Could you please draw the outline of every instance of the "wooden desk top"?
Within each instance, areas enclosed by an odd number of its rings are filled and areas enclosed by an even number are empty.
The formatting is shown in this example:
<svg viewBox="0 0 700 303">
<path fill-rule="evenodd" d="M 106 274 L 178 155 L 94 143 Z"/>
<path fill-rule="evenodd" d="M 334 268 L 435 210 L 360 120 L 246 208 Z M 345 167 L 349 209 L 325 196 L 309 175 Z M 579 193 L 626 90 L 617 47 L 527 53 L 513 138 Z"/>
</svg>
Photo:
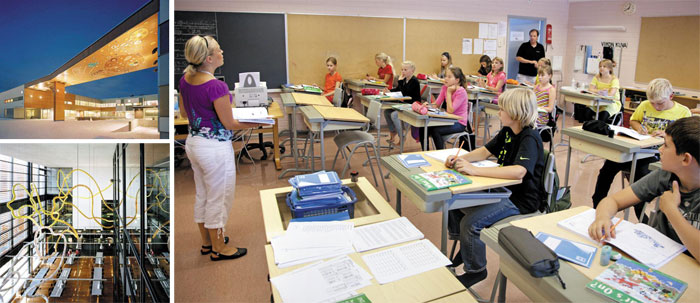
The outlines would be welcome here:
<svg viewBox="0 0 700 303">
<path fill-rule="evenodd" d="M 309 94 L 303 93 L 291 93 L 294 100 L 297 105 L 309 105 L 330 106 L 334 106 L 326 98 L 320 95 Z"/>
<path fill-rule="evenodd" d="M 357 226 L 380 222 L 400 217 L 396 212 L 377 191 L 375 187 L 370 184 L 365 177 L 360 177 L 357 183 L 352 183 L 349 178 L 342 180 L 343 184 L 349 186 L 355 193 L 358 200 L 355 204 L 354 214 L 354 218 L 349 220 Z M 287 193 L 294 189 L 290 186 L 264 190 L 260 190 L 260 194 L 266 237 L 266 243 L 270 243 L 271 239 L 284 233 L 292 217 L 291 212 L 285 201 Z"/>
<path fill-rule="evenodd" d="M 423 80 L 419 80 L 419 83 L 429 85 L 436 85 L 440 86 L 444 85 L 444 82 L 439 80 L 430 79 L 427 79 Z"/>
<path fill-rule="evenodd" d="M 466 292 L 464 287 L 446 267 L 442 267 L 389 283 L 381 285 L 374 279 L 370 280 L 372 284 L 356 291 L 359 293 L 364 293 L 371 302 L 426 302 L 432 300 Z M 276 266 L 274 262 L 274 253 L 271 245 L 267 244 L 265 247 L 267 265 L 271 279 L 280 275 L 308 265 L 309 264 L 303 264 L 281 269 Z M 371 272 L 361 257 L 366 254 L 370 254 L 407 244 L 408 243 L 404 243 L 396 245 L 377 249 L 361 253 L 353 253 L 348 255 L 352 260 L 371 274 Z M 282 302 L 278 290 L 273 286 L 272 291 L 275 302 Z M 460 297 L 468 300 L 459 302 L 475 302 L 474 298 L 461 296 Z"/>
<path fill-rule="evenodd" d="M 572 87 L 565 86 L 560 88 L 560 93 L 563 95 L 588 99 L 592 100 L 599 99 L 604 101 L 613 102 L 613 97 L 609 96 L 604 96 L 596 94 L 586 93 L 583 92 L 579 89 L 575 89 Z"/>
<path fill-rule="evenodd" d="M 355 110 L 351 108 L 321 106 L 313 105 L 313 108 L 319 112 L 324 119 L 328 120 L 339 121 L 358 122 L 365 123 L 369 122 L 369 119 L 360 113 Z"/>
<path fill-rule="evenodd" d="M 511 222 L 512 225 L 521 227 L 529 230 L 535 235 L 539 232 L 545 232 L 560 237 L 565 238 L 595 246 L 599 248 L 603 246 L 558 226 L 557 222 L 587 210 L 591 208 L 587 206 L 582 206 L 567 210 L 524 219 Z M 678 302 L 693 302 L 700 297 L 700 286 L 697 282 L 700 277 L 700 264 L 689 256 L 681 254 L 659 269 L 661 271 L 685 282 L 688 283 L 688 288 Z M 571 266 L 585 276 L 588 280 L 592 280 L 604 271 L 606 267 L 600 266 L 599 260 L 600 248 L 590 268 L 574 265 Z M 615 250 L 626 255 L 618 249 L 613 246 Z M 566 281 L 567 277 L 561 277 Z"/>
<path fill-rule="evenodd" d="M 583 130 L 581 126 L 573 126 L 575 127 L 570 127 L 563 130 L 564 134 L 573 137 L 602 145 L 603 146 L 609 147 L 621 150 L 621 151 L 632 152 L 636 150 L 660 145 L 664 143 L 664 139 L 659 137 L 654 137 L 644 140 L 636 140 L 636 139 L 621 135 L 617 135 L 612 138 L 599 134 Z"/>
<path fill-rule="evenodd" d="M 388 85 L 382 82 L 375 82 L 364 79 L 346 79 L 345 81 L 346 83 L 358 86 L 367 86 L 384 87 L 388 87 Z"/>
<path fill-rule="evenodd" d="M 361 95 L 362 100 L 363 99 L 380 101 L 381 102 L 390 102 L 403 101 L 407 101 L 411 100 L 411 97 L 407 96 L 397 98 L 393 97 L 382 96 L 376 95 Z"/>
<path fill-rule="evenodd" d="M 448 188 L 453 194 L 458 194 L 479 191 L 518 184 L 522 183 L 522 179 L 506 179 L 468 175 L 467 177 L 472 180 L 471 184 L 455 186 Z M 410 153 L 413 154 L 421 154 L 432 166 L 420 167 L 424 172 L 440 171 L 447 169 L 445 165 L 439 161 L 424 154 L 428 152 L 420 152 Z"/>
</svg>

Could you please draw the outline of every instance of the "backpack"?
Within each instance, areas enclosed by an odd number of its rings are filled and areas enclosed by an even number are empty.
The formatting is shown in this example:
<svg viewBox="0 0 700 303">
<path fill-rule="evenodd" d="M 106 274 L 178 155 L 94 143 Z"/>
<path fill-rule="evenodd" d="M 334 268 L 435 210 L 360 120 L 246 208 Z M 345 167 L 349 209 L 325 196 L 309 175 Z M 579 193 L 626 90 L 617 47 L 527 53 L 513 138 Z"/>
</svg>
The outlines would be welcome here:
<svg viewBox="0 0 700 303">
<path fill-rule="evenodd" d="M 560 187 L 560 182 L 556 168 L 556 163 L 552 160 L 552 170 L 553 174 L 547 174 L 547 169 L 545 166 L 545 172 L 542 176 L 542 183 L 543 187 L 548 184 L 549 178 L 553 178 L 552 195 L 545 195 L 542 202 L 539 210 L 542 212 L 550 213 L 568 209 L 571 207 L 571 201 L 570 186 L 564 187 Z M 544 150 L 545 159 L 549 159 L 550 151 Z M 547 192 L 543 188 L 543 192 Z"/>
</svg>

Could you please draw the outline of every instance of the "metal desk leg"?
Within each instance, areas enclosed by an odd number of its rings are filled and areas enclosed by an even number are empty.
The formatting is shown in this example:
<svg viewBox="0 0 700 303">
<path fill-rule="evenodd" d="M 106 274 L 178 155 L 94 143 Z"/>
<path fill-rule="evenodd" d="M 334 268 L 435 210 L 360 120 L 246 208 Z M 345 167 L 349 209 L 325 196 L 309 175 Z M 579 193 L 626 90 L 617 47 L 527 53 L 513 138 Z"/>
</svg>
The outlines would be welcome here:
<svg viewBox="0 0 700 303">
<path fill-rule="evenodd" d="M 401 191 L 398 189 L 396 189 L 396 210 L 399 216 L 401 216 L 401 208 L 402 210 L 401 203 Z"/>
<path fill-rule="evenodd" d="M 428 124 L 429 120 L 426 120 L 424 128 L 424 136 L 423 140 L 424 144 L 423 149 L 424 151 L 428 151 L 429 149 L 428 132 Z"/>
<path fill-rule="evenodd" d="M 441 242 L 441 251 L 446 257 L 447 255 L 447 228 L 448 222 L 449 206 L 449 202 L 447 201 L 443 201 L 442 212 L 442 221 Z"/>
<path fill-rule="evenodd" d="M 596 120 L 598 120 L 600 108 L 600 101 L 598 100 L 596 100 Z"/>
<path fill-rule="evenodd" d="M 310 139 L 310 151 L 311 155 L 309 159 L 309 160 L 311 164 L 311 171 L 314 172 L 315 170 L 315 147 L 314 149 L 315 134 L 310 130 L 309 129 L 310 133 L 309 137 Z"/>
<path fill-rule="evenodd" d="M 400 153 L 402 154 L 404 150 L 405 134 L 404 130 L 406 130 L 407 126 L 405 125 L 407 124 L 402 121 L 402 127 L 400 139 Z"/>
<path fill-rule="evenodd" d="M 637 161 L 638 153 L 634 152 L 636 153 L 633 153 L 633 157 L 632 162 L 630 174 L 630 182 L 629 180 L 630 187 L 634 182 L 634 181 L 636 170 Z M 629 207 L 624 210 L 624 220 L 628 220 L 630 209 Z M 640 219 L 641 221 L 641 218 L 637 218 Z"/>
<path fill-rule="evenodd" d="M 566 123 L 565 125 L 566 115 L 566 101 L 563 101 L 562 104 L 563 113 L 562 116 L 562 122 L 560 132 L 560 142 L 554 145 L 553 148 L 555 151 L 557 147 L 561 145 L 564 146 L 568 146 L 568 143 L 564 143 L 564 135 L 562 130 L 565 129 Z"/>
<path fill-rule="evenodd" d="M 320 143 L 321 151 L 320 149 L 321 156 L 321 169 L 325 171 L 325 164 L 324 135 L 324 129 L 327 123 L 327 121 L 325 121 L 320 124 Z M 312 162 L 316 160 L 312 158 Z M 350 160 L 349 158 L 348 161 Z"/>
<path fill-rule="evenodd" d="M 567 160 L 565 176 L 565 182 L 564 187 L 567 187 L 569 183 L 569 179 L 570 165 L 571 155 L 572 149 L 570 145 L 569 144 L 568 149 Z"/>
</svg>

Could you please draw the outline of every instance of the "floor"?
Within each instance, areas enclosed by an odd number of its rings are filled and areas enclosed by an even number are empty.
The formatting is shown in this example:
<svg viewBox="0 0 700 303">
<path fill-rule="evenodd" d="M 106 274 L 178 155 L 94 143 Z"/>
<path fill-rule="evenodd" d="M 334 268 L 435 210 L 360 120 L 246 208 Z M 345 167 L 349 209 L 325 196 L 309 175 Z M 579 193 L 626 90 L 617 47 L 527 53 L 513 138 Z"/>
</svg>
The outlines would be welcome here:
<svg viewBox="0 0 700 303">
<path fill-rule="evenodd" d="M 240 259 L 212 263 L 207 256 L 203 256 L 198 252 L 201 242 L 197 227 L 193 222 L 194 185 L 192 172 L 186 160 L 180 167 L 175 169 L 175 258 L 175 302 L 270 302 L 270 285 L 267 278 L 268 272 L 264 250 L 265 236 L 258 190 L 288 186 L 287 180 L 290 176 L 278 180 L 280 172 L 276 170 L 272 160 L 263 161 L 255 161 L 254 165 L 249 162 L 239 164 L 235 199 L 225 231 L 234 245 L 248 248 L 248 255 Z M 592 205 L 591 198 L 597 175 L 604 160 L 593 157 L 584 164 L 579 163 L 584 154 L 574 151 L 571 158 L 572 162 L 570 180 L 573 206 Z M 441 213 L 426 214 L 420 211 L 404 197 L 403 202 L 403 215 L 422 231 L 427 238 L 439 248 Z M 481 297 L 488 297 L 498 269 L 498 255 L 487 248 L 488 278 L 472 287 Z M 563 185 L 566 161 L 567 147 L 560 146 L 555 151 L 558 171 Z M 370 168 L 361 166 L 365 159 L 361 154 L 352 158 L 351 167 L 372 182 Z M 512 302 L 530 302 L 528 298 L 510 282 L 507 288 L 507 301 Z M 330 167 L 337 148 L 330 137 L 326 136 L 326 168 Z M 395 187 L 386 179 L 392 207 L 395 199 Z M 414 141 L 407 143 L 406 151 L 419 151 L 420 145 Z M 284 158 L 282 162 L 283 169 L 294 166 L 292 158 Z M 619 175 L 611 189 L 612 193 L 620 189 Z M 497 119 L 491 119 L 493 134 L 499 127 Z M 288 122 L 284 118 L 279 125 L 285 130 Z M 252 151 L 253 158 L 260 158 L 260 151 Z M 567 126 L 571 125 L 573 119 L 567 119 Z M 337 164 L 335 169 L 342 170 L 341 165 Z M 378 191 L 383 194 L 380 181 Z M 481 139 L 477 139 L 477 144 L 481 147 Z M 382 155 L 389 155 L 389 151 L 383 151 Z M 554 142 L 559 142 L 559 133 Z M 240 146 L 235 146 L 236 151 L 240 150 Z M 544 148 L 550 148 L 547 142 Z"/>
<path fill-rule="evenodd" d="M 73 120 L 63 121 L 41 120 L 0 119 L 0 138 L 3 139 L 159 139 L 159 133 L 156 127 L 137 127 L 129 132 L 127 127 L 129 120 L 122 119 L 118 120 L 84 121 L 77 121 Z"/>
</svg>

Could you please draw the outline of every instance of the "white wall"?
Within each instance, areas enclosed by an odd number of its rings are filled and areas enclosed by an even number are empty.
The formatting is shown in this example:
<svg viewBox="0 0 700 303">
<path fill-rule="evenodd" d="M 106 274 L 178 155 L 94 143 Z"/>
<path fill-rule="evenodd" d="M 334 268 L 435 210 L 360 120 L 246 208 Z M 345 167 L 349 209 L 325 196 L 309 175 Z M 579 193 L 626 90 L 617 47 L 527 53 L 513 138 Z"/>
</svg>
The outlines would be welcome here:
<svg viewBox="0 0 700 303">
<path fill-rule="evenodd" d="M 82 169 L 90 174 L 89 176 L 82 172 L 75 172 L 72 174 L 73 186 L 81 184 L 89 187 L 90 190 L 82 186 L 77 188 L 72 192 L 73 198 L 73 227 L 77 229 L 103 229 L 95 220 L 88 218 L 92 216 L 96 217 L 101 223 L 102 211 L 102 199 L 98 192 L 103 189 L 102 196 L 107 200 L 111 200 L 113 196 L 112 186 L 105 190 L 109 185 L 113 175 L 112 167 L 93 167 L 84 164 L 82 165 L 79 164 L 76 168 Z M 88 217 L 83 216 L 78 212 L 78 207 Z M 86 199 L 91 196 L 90 189 L 95 197 L 92 199 Z M 95 178 L 94 182 L 90 177 Z"/>
<path fill-rule="evenodd" d="M 4 103 L 4 100 L 11 98 L 15 98 L 23 95 L 24 85 L 19 86 L 0 93 L 0 118 L 5 118 L 5 109 L 9 108 L 24 107 L 24 101 L 18 101 L 10 103 Z"/>
<path fill-rule="evenodd" d="M 573 59 L 577 45 L 591 45 L 595 54 L 602 51 L 601 42 L 627 42 L 627 48 L 623 49 L 619 76 L 621 85 L 643 85 L 647 83 L 638 83 L 634 81 L 641 24 L 641 17 L 683 16 L 700 14 L 700 1 L 696 0 L 675 1 L 665 0 L 636 0 L 636 13 L 629 16 L 622 13 L 622 6 L 626 1 L 611 1 L 571 2 L 569 9 L 569 22 L 568 35 L 564 65 L 564 84 L 570 83 L 572 76 L 578 81 L 590 82 L 591 76 L 577 72 L 573 73 Z M 581 25 L 613 25 L 626 27 L 626 32 L 594 31 L 584 31 L 574 30 L 573 26 Z M 678 47 L 676 46 L 663 46 L 659 47 Z M 653 62 L 648 62 L 643 64 L 653 64 Z"/>
<path fill-rule="evenodd" d="M 283 0 L 243 1 L 189 0 L 175 0 L 174 10 L 195 11 L 245 12 L 278 13 L 321 14 L 352 16 L 369 16 L 467 21 L 495 23 L 501 21 L 507 21 L 508 15 L 546 18 L 548 23 L 553 25 L 553 43 L 547 53 L 547 57 L 558 56 L 563 56 L 567 45 L 566 37 L 568 24 L 569 4 L 567 0 L 505 0 L 485 1 L 445 0 L 437 1 L 415 0 L 356 1 L 338 0 Z M 497 56 L 506 57 L 507 46 L 498 47 Z"/>
</svg>

